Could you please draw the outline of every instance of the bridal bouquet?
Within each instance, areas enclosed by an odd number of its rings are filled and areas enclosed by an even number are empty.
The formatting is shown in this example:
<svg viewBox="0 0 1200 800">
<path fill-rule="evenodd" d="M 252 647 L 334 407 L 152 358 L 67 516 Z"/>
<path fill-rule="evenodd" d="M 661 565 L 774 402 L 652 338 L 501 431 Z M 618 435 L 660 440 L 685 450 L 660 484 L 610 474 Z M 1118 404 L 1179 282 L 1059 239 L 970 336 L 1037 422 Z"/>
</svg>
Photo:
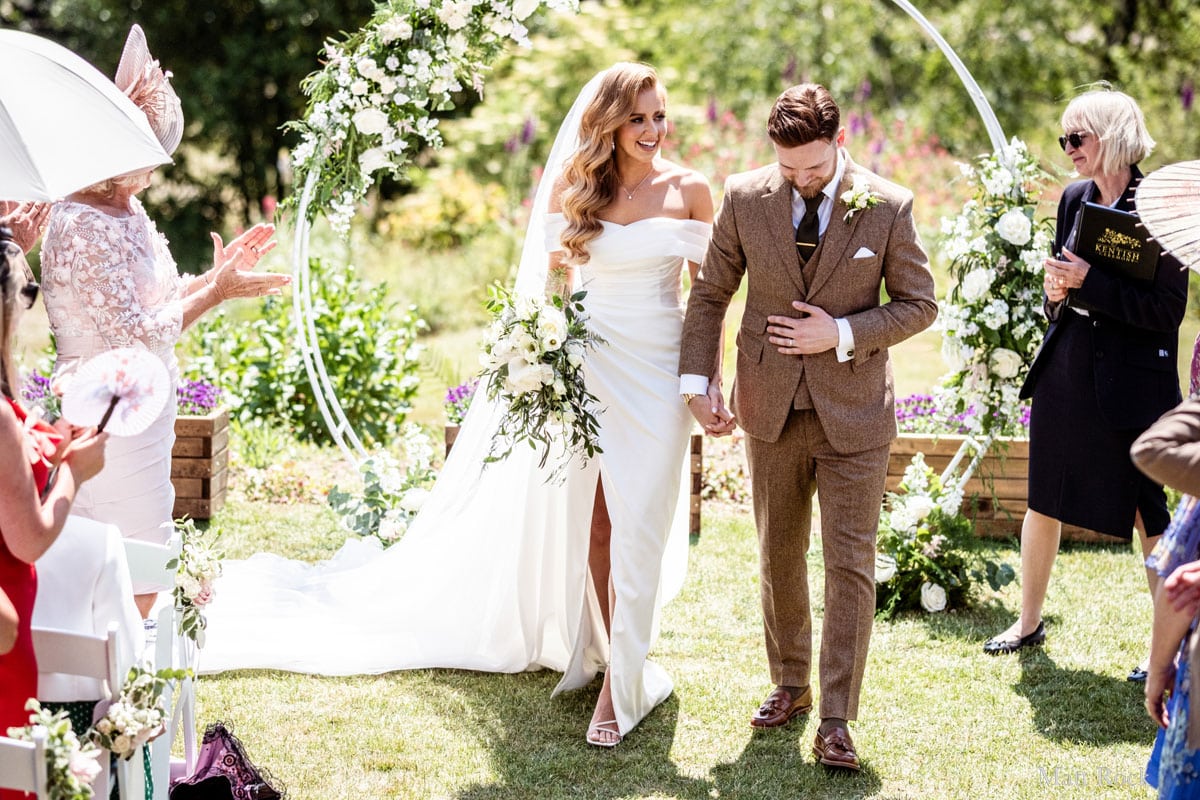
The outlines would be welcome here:
<svg viewBox="0 0 1200 800">
<path fill-rule="evenodd" d="M 29 699 L 24 709 L 31 712 L 28 724 L 22 727 L 9 727 L 6 732 L 7 736 L 19 740 L 32 741 L 35 728 L 43 728 L 47 737 L 46 752 L 47 794 L 50 800 L 89 800 L 94 797 L 93 782 L 101 770 L 99 762 L 101 752 L 88 742 L 82 743 L 73 731 L 66 711 L 62 710 L 53 714 L 42 708 L 36 699 Z"/>
<path fill-rule="evenodd" d="M 551 299 L 517 296 L 500 287 L 493 287 L 488 306 L 495 318 L 485 338 L 481 378 L 489 399 L 503 401 L 505 411 L 486 464 L 507 458 L 516 442 L 525 441 L 540 452 L 540 466 L 546 466 L 553 443 L 561 443 L 565 455 L 580 455 L 584 461 L 598 453 L 598 422 L 594 412 L 597 398 L 584 387 L 583 353 L 604 341 L 586 327 L 587 315 L 581 302 L 587 292 L 578 292 L 566 300 L 555 294 Z M 557 479 L 564 464 L 559 465 L 550 476 Z"/>
<path fill-rule="evenodd" d="M 190 670 L 165 669 L 152 673 L 141 667 L 134 666 L 129 672 L 119 698 L 109 706 L 104 715 L 88 731 L 88 739 L 98 747 L 108 750 L 121 759 L 130 759 L 147 743 L 163 731 L 165 712 L 162 696 L 170 681 L 191 677 Z"/>
</svg>

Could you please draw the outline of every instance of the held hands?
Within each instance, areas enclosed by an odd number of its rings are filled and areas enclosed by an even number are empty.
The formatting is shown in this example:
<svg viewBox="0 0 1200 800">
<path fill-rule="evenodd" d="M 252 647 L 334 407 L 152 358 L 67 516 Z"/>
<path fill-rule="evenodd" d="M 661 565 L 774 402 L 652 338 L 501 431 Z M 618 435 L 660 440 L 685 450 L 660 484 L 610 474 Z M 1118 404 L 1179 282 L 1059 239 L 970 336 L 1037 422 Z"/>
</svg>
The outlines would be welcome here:
<svg viewBox="0 0 1200 800">
<path fill-rule="evenodd" d="M 688 406 L 693 416 L 702 427 L 707 435 L 718 437 L 730 435 L 737 425 L 734 417 L 725 404 L 719 381 L 711 380 L 706 395 L 698 395 L 691 400 Z"/>
<path fill-rule="evenodd" d="M 1053 302 L 1060 302 L 1066 298 L 1068 290 L 1080 288 L 1090 268 L 1090 264 L 1064 248 L 1062 252 L 1065 260 L 1050 258 L 1044 260 L 1045 274 L 1043 283 L 1048 299 Z"/>
<path fill-rule="evenodd" d="M 283 287 L 291 283 L 291 276 L 278 273 L 252 273 L 263 255 L 273 249 L 277 243 L 272 239 L 275 229 L 271 224 L 259 223 L 237 237 L 226 246 L 217 233 L 211 233 L 214 249 L 213 267 L 204 277 L 206 283 L 211 284 L 220 300 L 245 297 L 260 297 L 266 295 L 280 295 Z"/>
<path fill-rule="evenodd" d="M 802 355 L 815 354 L 836 348 L 839 340 L 839 333 L 837 324 L 833 318 L 821 308 L 799 301 L 793 301 L 792 306 L 801 314 L 797 317 L 774 315 L 768 317 L 768 341 L 777 347 L 780 353 L 787 355 Z"/>
</svg>

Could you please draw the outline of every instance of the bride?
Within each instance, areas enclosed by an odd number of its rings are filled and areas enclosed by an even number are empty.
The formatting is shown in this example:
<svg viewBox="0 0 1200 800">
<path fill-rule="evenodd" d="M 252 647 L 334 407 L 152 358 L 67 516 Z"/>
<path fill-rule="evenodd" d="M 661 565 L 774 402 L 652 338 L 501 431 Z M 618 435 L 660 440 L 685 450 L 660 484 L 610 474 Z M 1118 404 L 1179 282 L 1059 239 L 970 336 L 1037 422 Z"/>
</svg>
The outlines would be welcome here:
<svg viewBox="0 0 1200 800">
<path fill-rule="evenodd" d="M 680 396 L 676 372 L 682 327 L 681 273 L 685 261 L 694 279 L 710 234 L 713 206 L 708 183 L 697 173 L 665 160 L 659 154 L 666 131 L 665 91 L 652 67 L 621 62 L 598 74 L 585 86 L 560 128 L 534 203 L 515 289 L 522 295 L 585 289 L 589 324 L 606 342 L 585 355 L 586 386 L 600 400 L 600 454 L 583 465 L 573 461 L 562 484 L 548 483 L 532 448 L 517 447 L 506 460 L 483 468 L 503 408 L 477 394 L 436 485 L 404 539 L 384 552 L 353 539 L 330 561 L 309 565 L 266 554 L 226 564 L 210 607 L 202 672 L 265 667 L 338 676 L 435 666 L 510 673 L 546 667 L 565 673 L 554 693 L 587 685 L 603 669 L 604 680 L 586 738 L 590 744 L 612 748 L 673 690 L 671 677 L 647 659 L 662 604 L 678 591 L 687 565 L 687 508 L 682 479 L 691 418 Z M 711 394 L 718 399 L 720 367 L 715 364 Z"/>
</svg>

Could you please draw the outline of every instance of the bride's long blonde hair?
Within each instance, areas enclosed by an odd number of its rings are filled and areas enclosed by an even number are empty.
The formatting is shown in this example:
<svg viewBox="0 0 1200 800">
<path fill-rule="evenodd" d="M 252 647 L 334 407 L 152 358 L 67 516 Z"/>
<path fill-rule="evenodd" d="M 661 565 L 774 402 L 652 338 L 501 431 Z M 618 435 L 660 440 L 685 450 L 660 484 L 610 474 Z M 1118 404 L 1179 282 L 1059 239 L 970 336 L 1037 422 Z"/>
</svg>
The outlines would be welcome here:
<svg viewBox="0 0 1200 800">
<path fill-rule="evenodd" d="M 595 96 L 584 111 L 580 121 L 578 150 L 565 162 L 561 179 L 564 185 L 561 204 L 567 226 L 561 238 L 569 263 L 582 264 L 588 261 L 587 244 L 603 230 L 597 214 L 612 202 L 619 179 L 616 166 L 614 134 L 628 119 L 636 105 L 638 95 L 648 88 L 661 88 L 656 71 L 646 64 L 620 62 L 607 69 Z"/>
</svg>

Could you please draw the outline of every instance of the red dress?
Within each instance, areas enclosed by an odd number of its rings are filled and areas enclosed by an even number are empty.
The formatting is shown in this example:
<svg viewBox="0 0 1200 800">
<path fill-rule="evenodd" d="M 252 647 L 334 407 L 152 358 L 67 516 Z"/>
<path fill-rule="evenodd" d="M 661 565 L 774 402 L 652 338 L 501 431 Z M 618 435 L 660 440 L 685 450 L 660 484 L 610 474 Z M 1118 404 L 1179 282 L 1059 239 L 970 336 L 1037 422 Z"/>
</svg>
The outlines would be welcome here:
<svg viewBox="0 0 1200 800">
<path fill-rule="evenodd" d="M 21 727 L 28 723 L 29 714 L 24 707 L 28 699 L 36 696 L 38 673 L 31 639 L 30 622 L 36 593 L 37 581 L 34 565 L 19 560 L 11 553 L 0 531 L 0 586 L 12 602 L 18 615 L 18 636 L 14 649 L 0 658 L 0 735 L 6 735 L 8 727 Z M 49 456 L 53 454 L 61 436 L 43 422 L 27 419 L 24 411 L 15 401 L 8 399 L 18 420 L 24 424 L 27 447 L 24 456 L 29 464 L 39 491 L 46 485 L 50 470 Z M 0 791 L 0 799 L 25 796 L 20 793 Z"/>
</svg>

